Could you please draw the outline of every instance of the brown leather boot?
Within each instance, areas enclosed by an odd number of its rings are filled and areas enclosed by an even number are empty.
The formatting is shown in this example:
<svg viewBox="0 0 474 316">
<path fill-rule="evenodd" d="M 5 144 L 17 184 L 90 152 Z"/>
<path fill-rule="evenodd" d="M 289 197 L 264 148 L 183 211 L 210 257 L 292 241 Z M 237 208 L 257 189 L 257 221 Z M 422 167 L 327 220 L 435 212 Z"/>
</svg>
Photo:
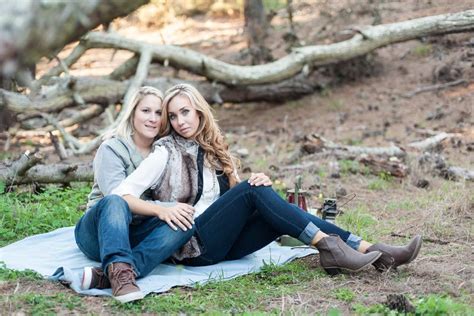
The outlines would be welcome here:
<svg viewBox="0 0 474 316">
<path fill-rule="evenodd" d="M 331 275 L 336 275 L 342 272 L 356 272 L 361 270 L 375 262 L 383 253 L 375 251 L 374 252 L 363 254 L 351 248 L 337 235 L 331 235 L 321 239 L 315 246 L 319 250 L 320 256 L 320 261 L 321 265 L 326 272 Z"/>
<path fill-rule="evenodd" d="M 113 295 L 115 299 L 119 300 L 122 303 L 124 303 L 144 298 L 144 294 L 137 285 L 135 279 L 136 275 L 131 265 L 127 263 L 116 262 L 108 265 L 108 277 L 110 281 Z"/>
<path fill-rule="evenodd" d="M 396 269 L 399 265 L 407 264 L 412 261 L 416 258 L 418 254 L 422 244 L 422 240 L 421 235 L 416 235 L 407 245 L 403 246 L 393 246 L 381 243 L 374 244 L 367 249 L 366 254 L 374 251 L 378 251 L 382 252 L 382 256 L 378 260 L 374 262 L 374 265 L 378 271 L 385 271 L 389 269 Z"/>
</svg>

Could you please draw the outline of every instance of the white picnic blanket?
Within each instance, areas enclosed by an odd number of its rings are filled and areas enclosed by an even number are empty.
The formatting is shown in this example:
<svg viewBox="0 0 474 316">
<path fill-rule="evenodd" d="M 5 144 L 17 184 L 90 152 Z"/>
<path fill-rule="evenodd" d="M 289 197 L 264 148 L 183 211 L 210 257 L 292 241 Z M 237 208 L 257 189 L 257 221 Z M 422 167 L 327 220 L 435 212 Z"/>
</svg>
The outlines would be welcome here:
<svg viewBox="0 0 474 316">
<path fill-rule="evenodd" d="M 0 248 L 0 262 L 4 262 L 7 268 L 18 270 L 28 269 L 33 270 L 50 279 L 69 283 L 71 288 L 80 294 L 95 295 L 111 295 L 111 289 L 100 290 L 94 289 L 84 291 L 80 289 L 80 283 L 83 267 L 88 266 L 101 266 L 98 262 L 89 260 L 77 247 L 74 238 L 74 227 L 65 227 L 48 233 L 32 236 Z M 266 247 L 239 260 L 227 261 L 213 265 L 201 267 L 196 267 L 168 264 L 162 264 L 157 267 L 147 276 L 136 281 L 144 294 L 164 292 L 175 286 L 192 286 L 218 280 L 226 280 L 257 271 L 266 264 L 283 264 L 297 258 L 318 252 L 316 250 L 307 248 L 296 248 L 284 247 L 274 242 Z"/>
</svg>

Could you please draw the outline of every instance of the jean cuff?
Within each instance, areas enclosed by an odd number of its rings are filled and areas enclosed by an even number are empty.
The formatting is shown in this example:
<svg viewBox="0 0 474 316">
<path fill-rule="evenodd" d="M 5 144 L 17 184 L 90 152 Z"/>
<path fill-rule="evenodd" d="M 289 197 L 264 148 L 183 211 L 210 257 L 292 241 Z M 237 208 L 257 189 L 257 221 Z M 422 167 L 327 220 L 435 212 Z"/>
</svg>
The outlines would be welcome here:
<svg viewBox="0 0 474 316">
<path fill-rule="evenodd" d="M 347 245 L 356 250 L 358 250 L 361 242 L 362 240 L 362 238 L 358 236 L 354 235 L 351 233 L 348 238 L 346 242 Z"/>
<path fill-rule="evenodd" d="M 320 230 L 314 223 L 310 222 L 308 224 L 298 238 L 300 241 L 307 245 L 310 245 L 315 236 Z"/>
</svg>

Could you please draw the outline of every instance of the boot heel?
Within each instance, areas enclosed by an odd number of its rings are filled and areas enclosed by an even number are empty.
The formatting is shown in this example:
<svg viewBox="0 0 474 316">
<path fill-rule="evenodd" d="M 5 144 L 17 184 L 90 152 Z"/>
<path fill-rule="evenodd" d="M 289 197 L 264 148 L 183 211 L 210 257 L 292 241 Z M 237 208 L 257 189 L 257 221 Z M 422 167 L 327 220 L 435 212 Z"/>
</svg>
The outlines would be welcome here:
<svg viewBox="0 0 474 316">
<path fill-rule="evenodd" d="M 341 270 L 338 268 L 323 268 L 326 272 L 328 274 L 331 276 L 335 276 L 341 273 Z"/>
</svg>

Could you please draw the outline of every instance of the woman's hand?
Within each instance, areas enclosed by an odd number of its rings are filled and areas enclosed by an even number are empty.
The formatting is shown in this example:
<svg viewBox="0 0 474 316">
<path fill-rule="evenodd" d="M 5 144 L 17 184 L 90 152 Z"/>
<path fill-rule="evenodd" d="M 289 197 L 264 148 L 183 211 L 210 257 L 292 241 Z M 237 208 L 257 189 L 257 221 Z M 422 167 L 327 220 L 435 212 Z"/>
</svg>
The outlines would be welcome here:
<svg viewBox="0 0 474 316">
<path fill-rule="evenodd" d="M 157 215 L 158 218 L 166 222 L 172 229 L 177 230 L 177 226 L 183 230 L 183 231 L 187 231 L 188 228 L 191 229 L 194 222 L 193 218 L 194 212 L 194 208 L 190 205 L 183 203 L 178 203 L 177 205 L 170 207 L 162 207 Z"/>
<path fill-rule="evenodd" d="M 252 173 L 248 181 L 248 183 L 252 186 L 259 186 L 263 185 L 264 186 L 271 186 L 272 184 L 272 182 L 268 176 L 263 173 Z"/>
</svg>

